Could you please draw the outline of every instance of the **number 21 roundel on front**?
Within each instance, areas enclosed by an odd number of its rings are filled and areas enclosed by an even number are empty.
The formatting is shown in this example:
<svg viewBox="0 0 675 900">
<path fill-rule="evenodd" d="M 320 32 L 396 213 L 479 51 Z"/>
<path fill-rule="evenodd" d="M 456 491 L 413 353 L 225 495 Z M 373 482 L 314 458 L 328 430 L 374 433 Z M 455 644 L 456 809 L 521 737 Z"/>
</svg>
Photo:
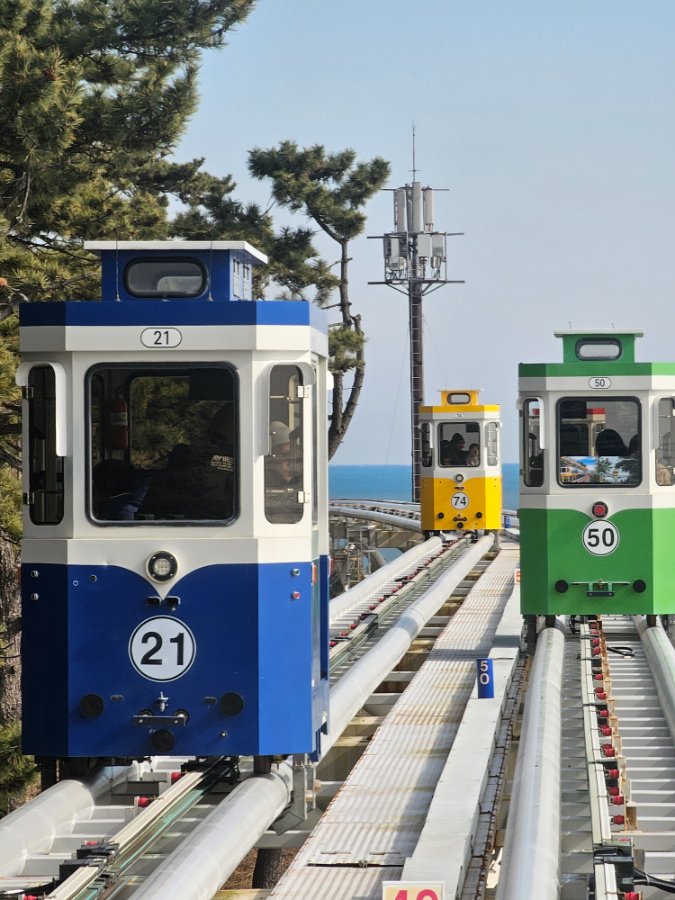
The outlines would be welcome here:
<svg viewBox="0 0 675 900">
<path fill-rule="evenodd" d="M 144 621 L 134 630 L 129 643 L 129 655 L 136 670 L 143 676 L 151 680 L 164 682 L 174 680 L 185 674 L 193 663 L 196 653 L 196 642 L 190 629 L 183 622 L 168 616 L 157 616 Z"/>
</svg>

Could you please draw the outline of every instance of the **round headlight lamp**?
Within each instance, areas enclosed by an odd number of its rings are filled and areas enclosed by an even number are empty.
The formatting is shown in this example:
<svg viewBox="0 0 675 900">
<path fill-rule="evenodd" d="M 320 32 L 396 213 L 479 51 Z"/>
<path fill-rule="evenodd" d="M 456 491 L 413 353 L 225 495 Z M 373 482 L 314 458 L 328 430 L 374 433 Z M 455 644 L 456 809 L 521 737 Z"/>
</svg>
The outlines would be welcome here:
<svg viewBox="0 0 675 900">
<path fill-rule="evenodd" d="M 178 570 L 178 563 L 175 557 L 170 553 L 166 551 L 158 551 L 149 558 L 146 565 L 147 571 L 150 577 L 157 582 L 164 583 L 174 578 Z"/>
</svg>

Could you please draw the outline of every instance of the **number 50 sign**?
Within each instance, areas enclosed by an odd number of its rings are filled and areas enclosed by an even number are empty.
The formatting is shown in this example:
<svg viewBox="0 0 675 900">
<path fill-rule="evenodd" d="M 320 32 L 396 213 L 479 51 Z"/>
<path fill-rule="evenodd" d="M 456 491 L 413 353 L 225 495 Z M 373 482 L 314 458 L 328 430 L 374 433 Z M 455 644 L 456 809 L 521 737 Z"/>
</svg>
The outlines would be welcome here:
<svg viewBox="0 0 675 900">
<path fill-rule="evenodd" d="M 445 900 L 445 887 L 444 883 L 438 882 L 431 883 L 411 882 L 383 882 L 383 900 Z"/>
</svg>

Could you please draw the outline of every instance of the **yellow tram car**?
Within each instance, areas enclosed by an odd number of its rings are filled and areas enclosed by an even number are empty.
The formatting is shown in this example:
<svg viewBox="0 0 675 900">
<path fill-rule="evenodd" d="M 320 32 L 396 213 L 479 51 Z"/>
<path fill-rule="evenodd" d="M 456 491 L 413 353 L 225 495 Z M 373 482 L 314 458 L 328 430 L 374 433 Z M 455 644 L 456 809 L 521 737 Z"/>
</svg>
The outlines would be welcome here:
<svg viewBox="0 0 675 900">
<path fill-rule="evenodd" d="M 500 451 L 500 409 L 498 405 L 480 405 L 478 400 L 479 390 L 443 390 L 441 394 L 441 406 L 420 406 L 421 456 L 420 497 L 422 530 L 428 534 L 451 531 L 499 530 L 501 526 L 502 486 Z"/>
</svg>

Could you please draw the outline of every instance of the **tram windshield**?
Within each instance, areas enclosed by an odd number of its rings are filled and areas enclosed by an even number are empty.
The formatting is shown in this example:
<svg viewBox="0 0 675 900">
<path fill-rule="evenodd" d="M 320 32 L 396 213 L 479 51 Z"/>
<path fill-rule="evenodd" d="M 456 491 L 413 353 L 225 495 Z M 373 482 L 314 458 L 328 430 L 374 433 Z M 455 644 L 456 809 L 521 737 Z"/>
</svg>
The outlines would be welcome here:
<svg viewBox="0 0 675 900">
<path fill-rule="evenodd" d="M 238 469 L 236 397 L 236 386 L 234 372 L 226 366 L 179 366 L 167 368 L 152 366 L 113 366 L 92 369 L 89 380 L 89 509 L 94 522 L 175 523 L 181 521 L 220 524 L 234 519 Z"/>
<path fill-rule="evenodd" d="M 640 404 L 635 398 L 568 398 L 558 402 L 558 482 L 565 487 L 581 487 L 600 483 L 610 486 L 636 486 L 641 481 L 640 438 Z"/>
<path fill-rule="evenodd" d="M 438 436 L 438 462 L 441 467 L 455 467 L 476 466 L 480 465 L 481 458 L 480 437 L 480 425 L 476 422 L 466 422 L 462 421 L 443 422 L 439 425 Z"/>
<path fill-rule="evenodd" d="M 180 297 L 186 299 L 197 297 L 204 293 L 207 285 L 207 276 L 203 264 L 197 260 L 163 259 L 135 259 L 127 264 L 124 273 L 125 286 L 130 295 L 141 298 L 157 298 Z"/>
</svg>

